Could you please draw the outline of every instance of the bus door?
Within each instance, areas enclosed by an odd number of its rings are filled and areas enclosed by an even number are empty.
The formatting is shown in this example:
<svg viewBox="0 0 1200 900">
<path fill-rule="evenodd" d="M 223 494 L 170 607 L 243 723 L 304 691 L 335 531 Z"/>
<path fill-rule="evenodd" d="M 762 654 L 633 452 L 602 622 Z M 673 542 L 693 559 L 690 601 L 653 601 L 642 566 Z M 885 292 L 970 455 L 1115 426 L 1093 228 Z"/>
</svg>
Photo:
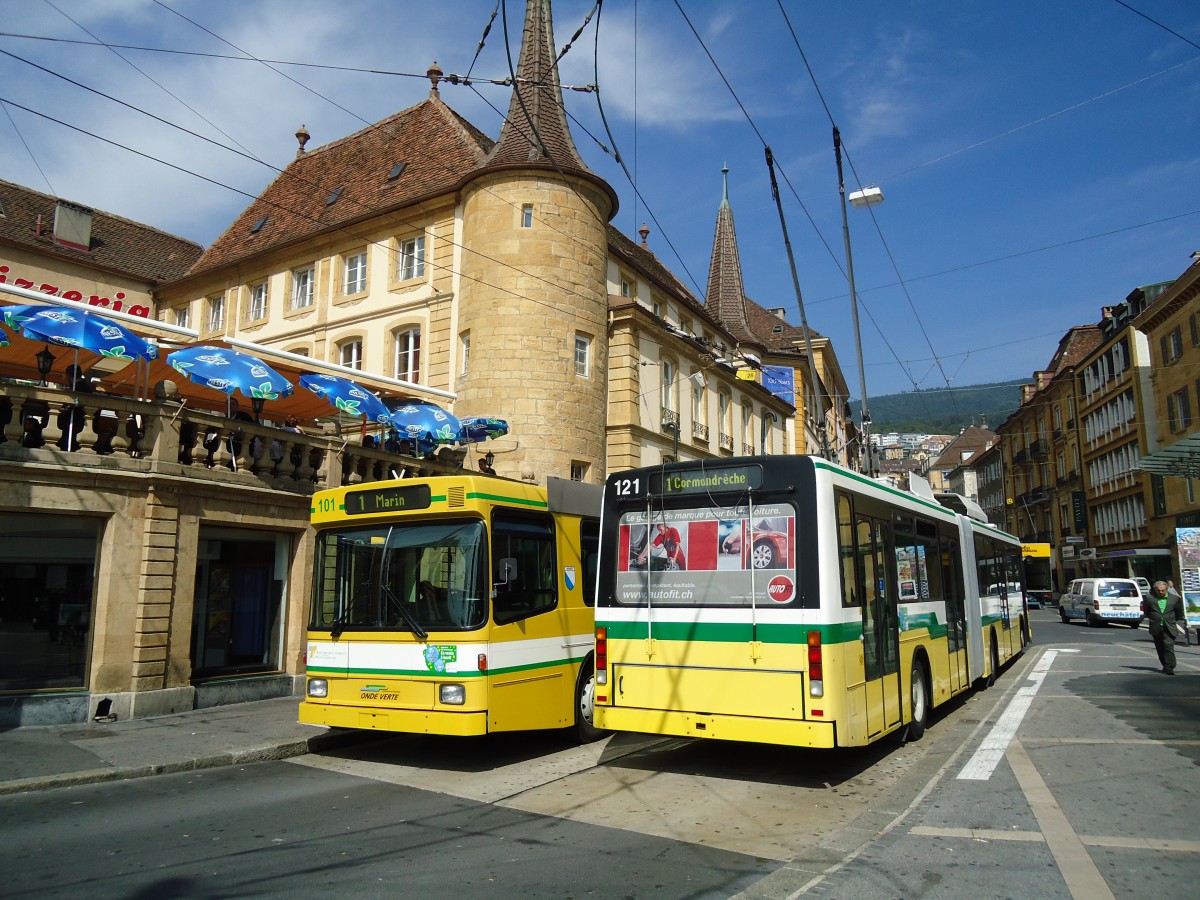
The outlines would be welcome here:
<svg viewBox="0 0 1200 900">
<path fill-rule="evenodd" d="M 942 583 L 945 594 L 950 685 L 952 693 L 957 693 L 969 687 L 970 681 L 967 663 L 966 620 L 964 589 L 961 566 L 956 564 L 959 558 L 959 546 L 956 539 L 947 540 L 943 533 L 941 548 Z"/>
<path fill-rule="evenodd" d="M 552 517 L 499 510 L 493 516 L 491 554 L 492 600 L 492 623 L 488 648 L 488 729 L 494 731 L 559 728 L 572 724 L 566 717 L 574 712 L 571 701 L 563 697 L 573 695 L 570 665 L 564 665 L 562 642 L 564 608 L 559 602 L 554 523 Z"/>
<path fill-rule="evenodd" d="M 861 516 L 857 522 L 857 548 L 860 561 L 863 592 L 862 615 L 863 645 L 866 688 L 867 734 L 873 736 L 899 723 L 902 713 L 899 675 L 899 630 L 894 572 L 888 565 L 889 526 L 882 521 Z"/>
</svg>

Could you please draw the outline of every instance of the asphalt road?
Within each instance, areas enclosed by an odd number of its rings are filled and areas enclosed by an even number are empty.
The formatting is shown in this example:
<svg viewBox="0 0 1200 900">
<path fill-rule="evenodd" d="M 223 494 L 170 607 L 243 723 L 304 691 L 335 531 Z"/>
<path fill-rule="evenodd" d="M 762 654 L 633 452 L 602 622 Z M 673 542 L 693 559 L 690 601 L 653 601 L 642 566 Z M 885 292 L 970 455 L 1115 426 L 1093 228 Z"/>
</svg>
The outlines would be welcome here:
<svg viewBox="0 0 1200 900">
<path fill-rule="evenodd" d="M 336 895 L 439 898 L 481 892 L 490 897 L 881 897 L 1193 897 L 1200 882 L 1200 649 L 1179 647 L 1181 677 L 1162 677 L 1147 631 L 1063 625 L 1049 610 L 1034 613 L 1035 644 L 990 687 L 939 710 L 924 740 L 837 753 L 623 735 L 581 748 L 557 734 L 507 736 L 473 741 L 400 736 L 297 760 L 21 795 L 0 799 L 0 836 L 10 863 L 0 895 L 7 897 L 326 897 Z"/>
</svg>

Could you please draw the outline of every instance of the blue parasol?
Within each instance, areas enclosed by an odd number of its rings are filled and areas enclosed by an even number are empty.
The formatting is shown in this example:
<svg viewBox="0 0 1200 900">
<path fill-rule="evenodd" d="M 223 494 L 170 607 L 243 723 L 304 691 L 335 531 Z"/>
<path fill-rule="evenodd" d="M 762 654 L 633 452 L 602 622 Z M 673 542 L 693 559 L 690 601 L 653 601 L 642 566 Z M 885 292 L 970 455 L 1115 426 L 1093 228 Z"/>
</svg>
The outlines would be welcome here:
<svg viewBox="0 0 1200 900">
<path fill-rule="evenodd" d="M 391 412 L 377 396 L 351 380 L 337 375 L 306 373 L 301 375 L 299 380 L 301 385 L 328 402 L 342 414 L 355 417 L 365 417 L 370 423 L 389 424 L 393 421 Z"/>
<path fill-rule="evenodd" d="M 0 315 L 5 325 L 31 339 L 61 346 L 92 352 L 104 357 L 131 361 L 135 359 L 154 360 L 159 355 L 157 346 L 137 335 L 119 323 L 89 310 L 54 306 L 14 305 L 0 308 Z"/>
<path fill-rule="evenodd" d="M 166 360 L 172 367 L 190 381 L 230 395 L 237 391 L 252 399 L 275 400 L 292 395 L 294 386 L 259 358 L 235 350 L 205 345 L 182 348 L 167 355 Z"/>
<path fill-rule="evenodd" d="M 461 430 L 460 435 L 460 441 L 466 443 L 481 442 L 488 439 L 500 437 L 508 434 L 509 428 L 506 420 L 494 417 L 475 416 L 460 419 Z"/>
<path fill-rule="evenodd" d="M 431 402 L 420 400 L 409 400 L 393 406 L 391 410 L 391 417 L 400 439 L 406 439 L 412 442 L 417 453 L 423 453 L 431 451 L 439 445 L 455 443 L 460 440 L 461 427 L 458 419 Z"/>
</svg>

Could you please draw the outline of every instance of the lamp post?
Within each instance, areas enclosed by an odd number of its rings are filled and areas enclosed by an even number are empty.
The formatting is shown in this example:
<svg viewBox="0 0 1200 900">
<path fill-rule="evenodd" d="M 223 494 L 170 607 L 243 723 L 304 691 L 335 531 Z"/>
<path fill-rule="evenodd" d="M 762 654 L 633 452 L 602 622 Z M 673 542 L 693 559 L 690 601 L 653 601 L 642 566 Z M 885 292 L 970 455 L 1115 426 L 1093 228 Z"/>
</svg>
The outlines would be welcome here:
<svg viewBox="0 0 1200 900">
<path fill-rule="evenodd" d="M 56 358 L 49 350 L 46 344 L 43 350 L 35 355 L 37 368 L 41 378 L 41 385 L 46 387 L 48 377 Z"/>
<path fill-rule="evenodd" d="M 253 397 L 251 400 L 255 423 L 257 424 L 261 424 L 261 418 L 265 402 L 265 398 L 261 397 Z"/>
<path fill-rule="evenodd" d="M 863 358 L 856 291 L 846 204 L 847 197 L 844 185 L 840 133 L 838 128 L 834 125 L 833 136 L 837 170 L 849 291 L 851 303 L 853 328 L 856 345 L 858 373 L 860 378 L 862 434 L 864 449 L 866 474 L 871 478 L 875 475 L 874 455 L 870 439 L 870 416 Z M 877 187 L 868 187 L 851 193 L 849 200 L 855 207 L 870 207 L 882 202 L 884 193 Z"/>
</svg>

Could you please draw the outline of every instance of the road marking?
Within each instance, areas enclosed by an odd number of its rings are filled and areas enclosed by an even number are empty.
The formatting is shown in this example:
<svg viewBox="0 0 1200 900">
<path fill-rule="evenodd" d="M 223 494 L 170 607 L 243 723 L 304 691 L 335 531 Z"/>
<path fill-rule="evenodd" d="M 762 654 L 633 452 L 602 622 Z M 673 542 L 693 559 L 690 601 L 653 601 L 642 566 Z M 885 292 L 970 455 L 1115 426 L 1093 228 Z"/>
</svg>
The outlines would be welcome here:
<svg viewBox="0 0 1200 900">
<path fill-rule="evenodd" d="M 1041 686 L 1054 660 L 1062 650 L 1049 648 L 1039 659 L 1028 679 L 1033 684 L 1019 689 L 978 749 L 956 777 L 960 780 L 989 780 L 1013 739 L 1037 692 Z"/>
<path fill-rule="evenodd" d="M 1009 763 L 1040 827 L 1057 866 L 1075 900 L 1100 900 L 1114 897 L 1074 829 L 1050 792 L 1019 740 L 1014 738 L 1007 752 Z"/>
<path fill-rule="evenodd" d="M 1020 831 L 922 826 L 914 826 L 909 831 L 911 835 L 928 837 L 965 839 L 983 842 L 1000 841 L 1045 843 L 1045 838 L 1040 832 Z M 1190 841 L 1171 839 L 1137 838 L 1114 836 L 1098 836 L 1078 835 L 1080 842 L 1087 846 L 1112 849 L 1135 849 L 1200 854 L 1200 841 Z"/>
</svg>

